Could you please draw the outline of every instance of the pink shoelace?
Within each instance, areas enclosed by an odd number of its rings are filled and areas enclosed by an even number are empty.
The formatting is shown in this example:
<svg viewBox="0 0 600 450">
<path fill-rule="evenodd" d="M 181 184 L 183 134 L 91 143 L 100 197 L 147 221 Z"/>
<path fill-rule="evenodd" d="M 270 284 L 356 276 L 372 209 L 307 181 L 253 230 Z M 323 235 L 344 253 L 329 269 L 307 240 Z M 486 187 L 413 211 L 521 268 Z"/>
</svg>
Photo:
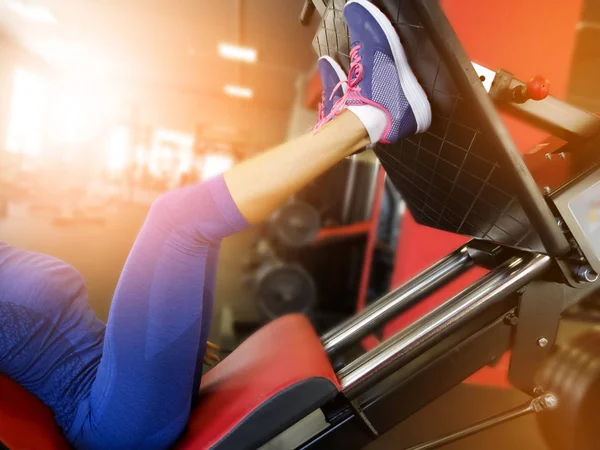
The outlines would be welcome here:
<svg viewBox="0 0 600 450">
<path fill-rule="evenodd" d="M 392 125 L 392 118 L 388 110 L 387 110 L 380 105 L 366 98 L 362 94 L 362 89 L 359 85 L 363 75 L 363 66 L 361 62 L 362 58 L 358 53 L 361 46 L 360 44 L 355 44 L 350 53 L 351 62 L 348 76 L 348 80 L 343 80 L 338 83 L 333 90 L 329 100 L 331 100 L 339 87 L 345 83 L 347 84 L 347 88 L 344 94 L 334 105 L 328 115 L 319 121 L 315 127 L 315 131 L 324 124 L 340 114 L 345 110 L 350 102 L 356 105 L 371 105 L 385 112 L 387 119 L 387 125 L 379 142 L 385 143 L 389 143 L 385 138 L 388 134 Z"/>
<path fill-rule="evenodd" d="M 363 70 L 363 66 L 361 63 L 362 58 L 358 52 L 361 47 L 360 44 L 356 44 L 352 49 L 350 53 L 351 62 L 348 76 L 348 80 L 341 80 L 335 87 L 332 92 L 330 99 L 331 100 L 335 92 L 345 83 L 347 84 L 347 89 L 343 96 L 336 102 L 328 116 L 324 118 L 324 122 L 327 122 L 345 110 L 347 101 L 353 97 L 363 97 L 359 94 L 363 91 L 358 85 L 362 78 Z"/>
<path fill-rule="evenodd" d="M 322 93 L 322 97 L 321 101 L 318 106 L 318 115 L 317 124 L 319 124 L 325 117 L 325 109 L 324 105 L 325 99 L 325 92 L 323 89 Z"/>
<path fill-rule="evenodd" d="M 347 89 L 344 95 L 336 102 L 327 116 L 325 116 L 324 111 L 325 92 L 323 90 L 323 101 L 319 104 L 318 117 L 317 123 L 314 128 L 315 132 L 323 125 L 328 122 L 334 117 L 340 114 L 345 109 L 346 103 L 351 94 L 360 94 L 362 90 L 358 85 L 358 84 L 362 78 L 363 67 L 361 63 L 362 58 L 357 51 L 362 47 L 358 44 L 352 48 L 350 55 L 351 61 L 350 66 L 349 75 L 347 80 L 341 80 L 334 88 L 331 93 L 329 100 L 332 100 L 338 89 L 345 83 L 347 84 Z"/>
</svg>

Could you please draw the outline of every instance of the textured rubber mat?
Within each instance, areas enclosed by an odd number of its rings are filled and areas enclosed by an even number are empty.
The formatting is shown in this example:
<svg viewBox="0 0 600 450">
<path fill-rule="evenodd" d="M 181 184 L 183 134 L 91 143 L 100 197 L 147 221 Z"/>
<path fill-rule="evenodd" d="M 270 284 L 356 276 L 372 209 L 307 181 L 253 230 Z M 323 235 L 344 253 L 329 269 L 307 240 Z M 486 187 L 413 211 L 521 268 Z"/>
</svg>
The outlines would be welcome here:
<svg viewBox="0 0 600 450">
<path fill-rule="evenodd" d="M 433 44 L 429 33 L 416 12 L 413 1 L 405 0 L 374 1 L 391 20 L 398 32 L 412 67 L 432 103 L 433 118 L 432 125 L 428 131 L 391 145 L 378 145 L 375 151 L 387 173 L 406 201 L 410 211 L 419 223 L 435 228 L 520 248 L 544 252 L 544 247 L 531 225 L 516 194 L 511 187 L 511 176 L 499 165 L 498 148 L 494 148 L 481 130 L 481 118 L 474 114 L 466 97 L 455 85 L 454 78 Z M 322 17 L 322 23 L 313 41 L 313 47 L 320 56 L 328 55 L 336 59 L 347 69 L 349 64 L 349 37 L 343 14 L 344 0 L 331 0 Z"/>
</svg>

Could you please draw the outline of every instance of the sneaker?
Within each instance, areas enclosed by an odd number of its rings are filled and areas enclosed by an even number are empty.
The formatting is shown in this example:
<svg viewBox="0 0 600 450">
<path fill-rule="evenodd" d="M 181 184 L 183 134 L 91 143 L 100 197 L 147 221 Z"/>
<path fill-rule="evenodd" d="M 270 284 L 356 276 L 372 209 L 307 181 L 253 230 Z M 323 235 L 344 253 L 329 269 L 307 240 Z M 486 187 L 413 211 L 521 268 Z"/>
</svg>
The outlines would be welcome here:
<svg viewBox="0 0 600 450">
<path fill-rule="evenodd" d="M 343 69 L 335 60 L 328 56 L 323 56 L 317 61 L 323 88 L 322 99 L 319 105 L 317 122 L 314 128 L 317 129 L 327 122 L 333 106 L 343 97 L 347 90 L 346 82 L 347 77 Z"/>
<path fill-rule="evenodd" d="M 424 132 L 431 124 L 431 109 L 426 94 L 418 82 L 409 65 L 398 35 L 388 18 L 375 6 L 366 0 L 351 0 L 345 5 L 344 14 L 352 42 L 351 61 L 346 93 L 333 107 L 325 121 L 329 120 L 347 109 L 356 114 L 365 127 L 372 142 L 393 143 L 413 134 Z"/>
</svg>

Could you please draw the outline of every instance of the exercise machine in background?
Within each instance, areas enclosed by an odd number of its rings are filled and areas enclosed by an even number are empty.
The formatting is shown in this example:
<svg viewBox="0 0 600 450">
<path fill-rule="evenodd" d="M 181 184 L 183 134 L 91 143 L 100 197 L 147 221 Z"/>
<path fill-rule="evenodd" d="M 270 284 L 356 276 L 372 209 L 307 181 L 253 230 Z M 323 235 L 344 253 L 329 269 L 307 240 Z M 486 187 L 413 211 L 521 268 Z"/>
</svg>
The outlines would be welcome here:
<svg viewBox="0 0 600 450">
<path fill-rule="evenodd" d="M 285 204 L 262 226 L 251 253 L 246 262 L 247 282 L 264 323 L 286 314 L 297 312 L 308 315 L 317 329 L 324 331 L 353 314 L 358 304 L 366 304 L 389 290 L 402 209 L 402 202 L 393 184 L 387 180 L 376 159 L 356 156 L 342 162 L 313 182 Z M 255 329 L 260 324 L 237 321 L 237 331 Z"/>
</svg>

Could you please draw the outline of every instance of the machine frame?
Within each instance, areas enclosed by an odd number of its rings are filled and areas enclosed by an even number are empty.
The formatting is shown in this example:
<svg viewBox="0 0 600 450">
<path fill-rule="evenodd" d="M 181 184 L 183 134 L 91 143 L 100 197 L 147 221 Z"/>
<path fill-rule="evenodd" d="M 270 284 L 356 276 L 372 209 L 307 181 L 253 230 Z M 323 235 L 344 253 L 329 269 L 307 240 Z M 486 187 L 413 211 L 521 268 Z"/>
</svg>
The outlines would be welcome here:
<svg viewBox="0 0 600 450">
<path fill-rule="evenodd" d="M 522 316 L 519 310 L 524 297 L 539 298 L 551 290 L 555 293 L 554 305 L 558 305 L 552 318 L 558 321 L 559 314 L 600 288 L 599 283 L 591 283 L 578 289 L 552 279 L 552 272 L 556 270 L 552 258 L 538 254 L 530 255 L 519 255 L 514 250 L 502 249 L 509 256 L 499 266 L 468 289 L 460 293 L 429 314 L 356 361 L 354 367 L 360 365 L 368 375 L 357 384 L 349 383 L 344 369 L 338 372 L 346 397 L 356 403 L 354 409 L 341 399 L 322 409 L 329 426 L 312 437 L 298 449 L 361 448 L 442 395 L 480 369 L 495 362 L 506 351 L 513 350 L 509 378 L 518 388 L 531 395 L 538 395 L 544 392 L 543 387 L 535 384 L 534 376 L 541 362 L 550 352 L 556 336 L 556 327 L 550 327 L 548 333 L 540 334 L 515 348 L 515 338 L 520 330 L 530 330 L 529 318 Z M 421 274 L 394 291 L 397 295 L 434 277 L 425 277 Z M 385 305 L 377 303 L 354 320 L 363 319 Z M 387 347 L 389 357 L 387 367 L 380 359 Z M 514 262 L 528 256 L 528 260 L 515 270 Z M 466 304 L 477 305 L 465 314 L 460 313 Z M 515 360 L 516 355 L 523 351 L 528 352 L 528 358 Z M 401 305 L 395 304 L 398 311 L 409 305 L 409 300 Z M 324 336 L 325 347 L 334 337 Z M 449 281 L 458 275 L 456 271 L 444 281 Z M 539 341 L 543 338 L 549 341 L 541 347 Z M 398 298 L 387 296 L 387 304 Z M 423 330 L 430 330 L 427 336 L 423 338 Z M 519 386 L 515 382 L 527 380 Z M 340 327 L 340 332 L 349 328 Z M 471 264 L 466 260 L 463 265 Z"/>
<path fill-rule="evenodd" d="M 322 337 L 324 348 L 332 358 L 400 313 L 476 265 L 490 269 L 489 273 L 402 331 L 337 371 L 342 390 L 337 399 L 320 409 L 321 420 L 303 420 L 275 439 L 301 449 L 361 448 L 449 390 L 483 367 L 492 364 L 508 350 L 512 350 L 509 379 L 514 386 L 533 397 L 543 395 L 545 387 L 536 384 L 536 372 L 553 347 L 561 314 L 600 288 L 597 276 L 589 277 L 597 263 L 588 260 L 594 253 L 587 236 L 575 227 L 564 206 L 600 176 L 598 153 L 589 150 L 599 141 L 600 118 L 551 97 L 538 101 L 517 99 L 513 93 L 525 85 L 502 70 L 493 73 L 494 82 L 485 81 L 467 57 L 437 0 L 411 0 L 420 30 L 427 30 L 431 41 L 451 75 L 460 97 L 471 105 L 480 119 L 478 133 L 484 134 L 498 162 L 506 169 L 516 187 L 515 196 L 538 239 L 528 241 L 532 245 L 492 239 L 485 233 L 474 233 L 474 239 Z M 494 104 L 568 141 L 563 148 L 576 160 L 574 172 L 559 189 L 539 189 L 497 115 Z M 302 23 L 308 23 L 307 15 L 316 10 L 325 17 L 329 2 L 315 0 L 306 4 L 302 14 Z M 503 419 L 491 418 L 490 426 L 521 415 L 525 411 L 536 412 L 544 408 L 531 407 L 510 413 Z M 413 448 L 437 448 L 451 441 L 440 439 Z M 386 168 L 386 155 L 389 149 L 379 146 L 376 152 Z M 403 195 L 406 184 L 392 173 L 392 179 Z M 401 0 L 382 1 L 385 7 L 400 6 Z M 407 202 L 412 212 L 417 209 L 408 196 Z M 587 267 L 585 275 L 579 269 Z"/>
</svg>

